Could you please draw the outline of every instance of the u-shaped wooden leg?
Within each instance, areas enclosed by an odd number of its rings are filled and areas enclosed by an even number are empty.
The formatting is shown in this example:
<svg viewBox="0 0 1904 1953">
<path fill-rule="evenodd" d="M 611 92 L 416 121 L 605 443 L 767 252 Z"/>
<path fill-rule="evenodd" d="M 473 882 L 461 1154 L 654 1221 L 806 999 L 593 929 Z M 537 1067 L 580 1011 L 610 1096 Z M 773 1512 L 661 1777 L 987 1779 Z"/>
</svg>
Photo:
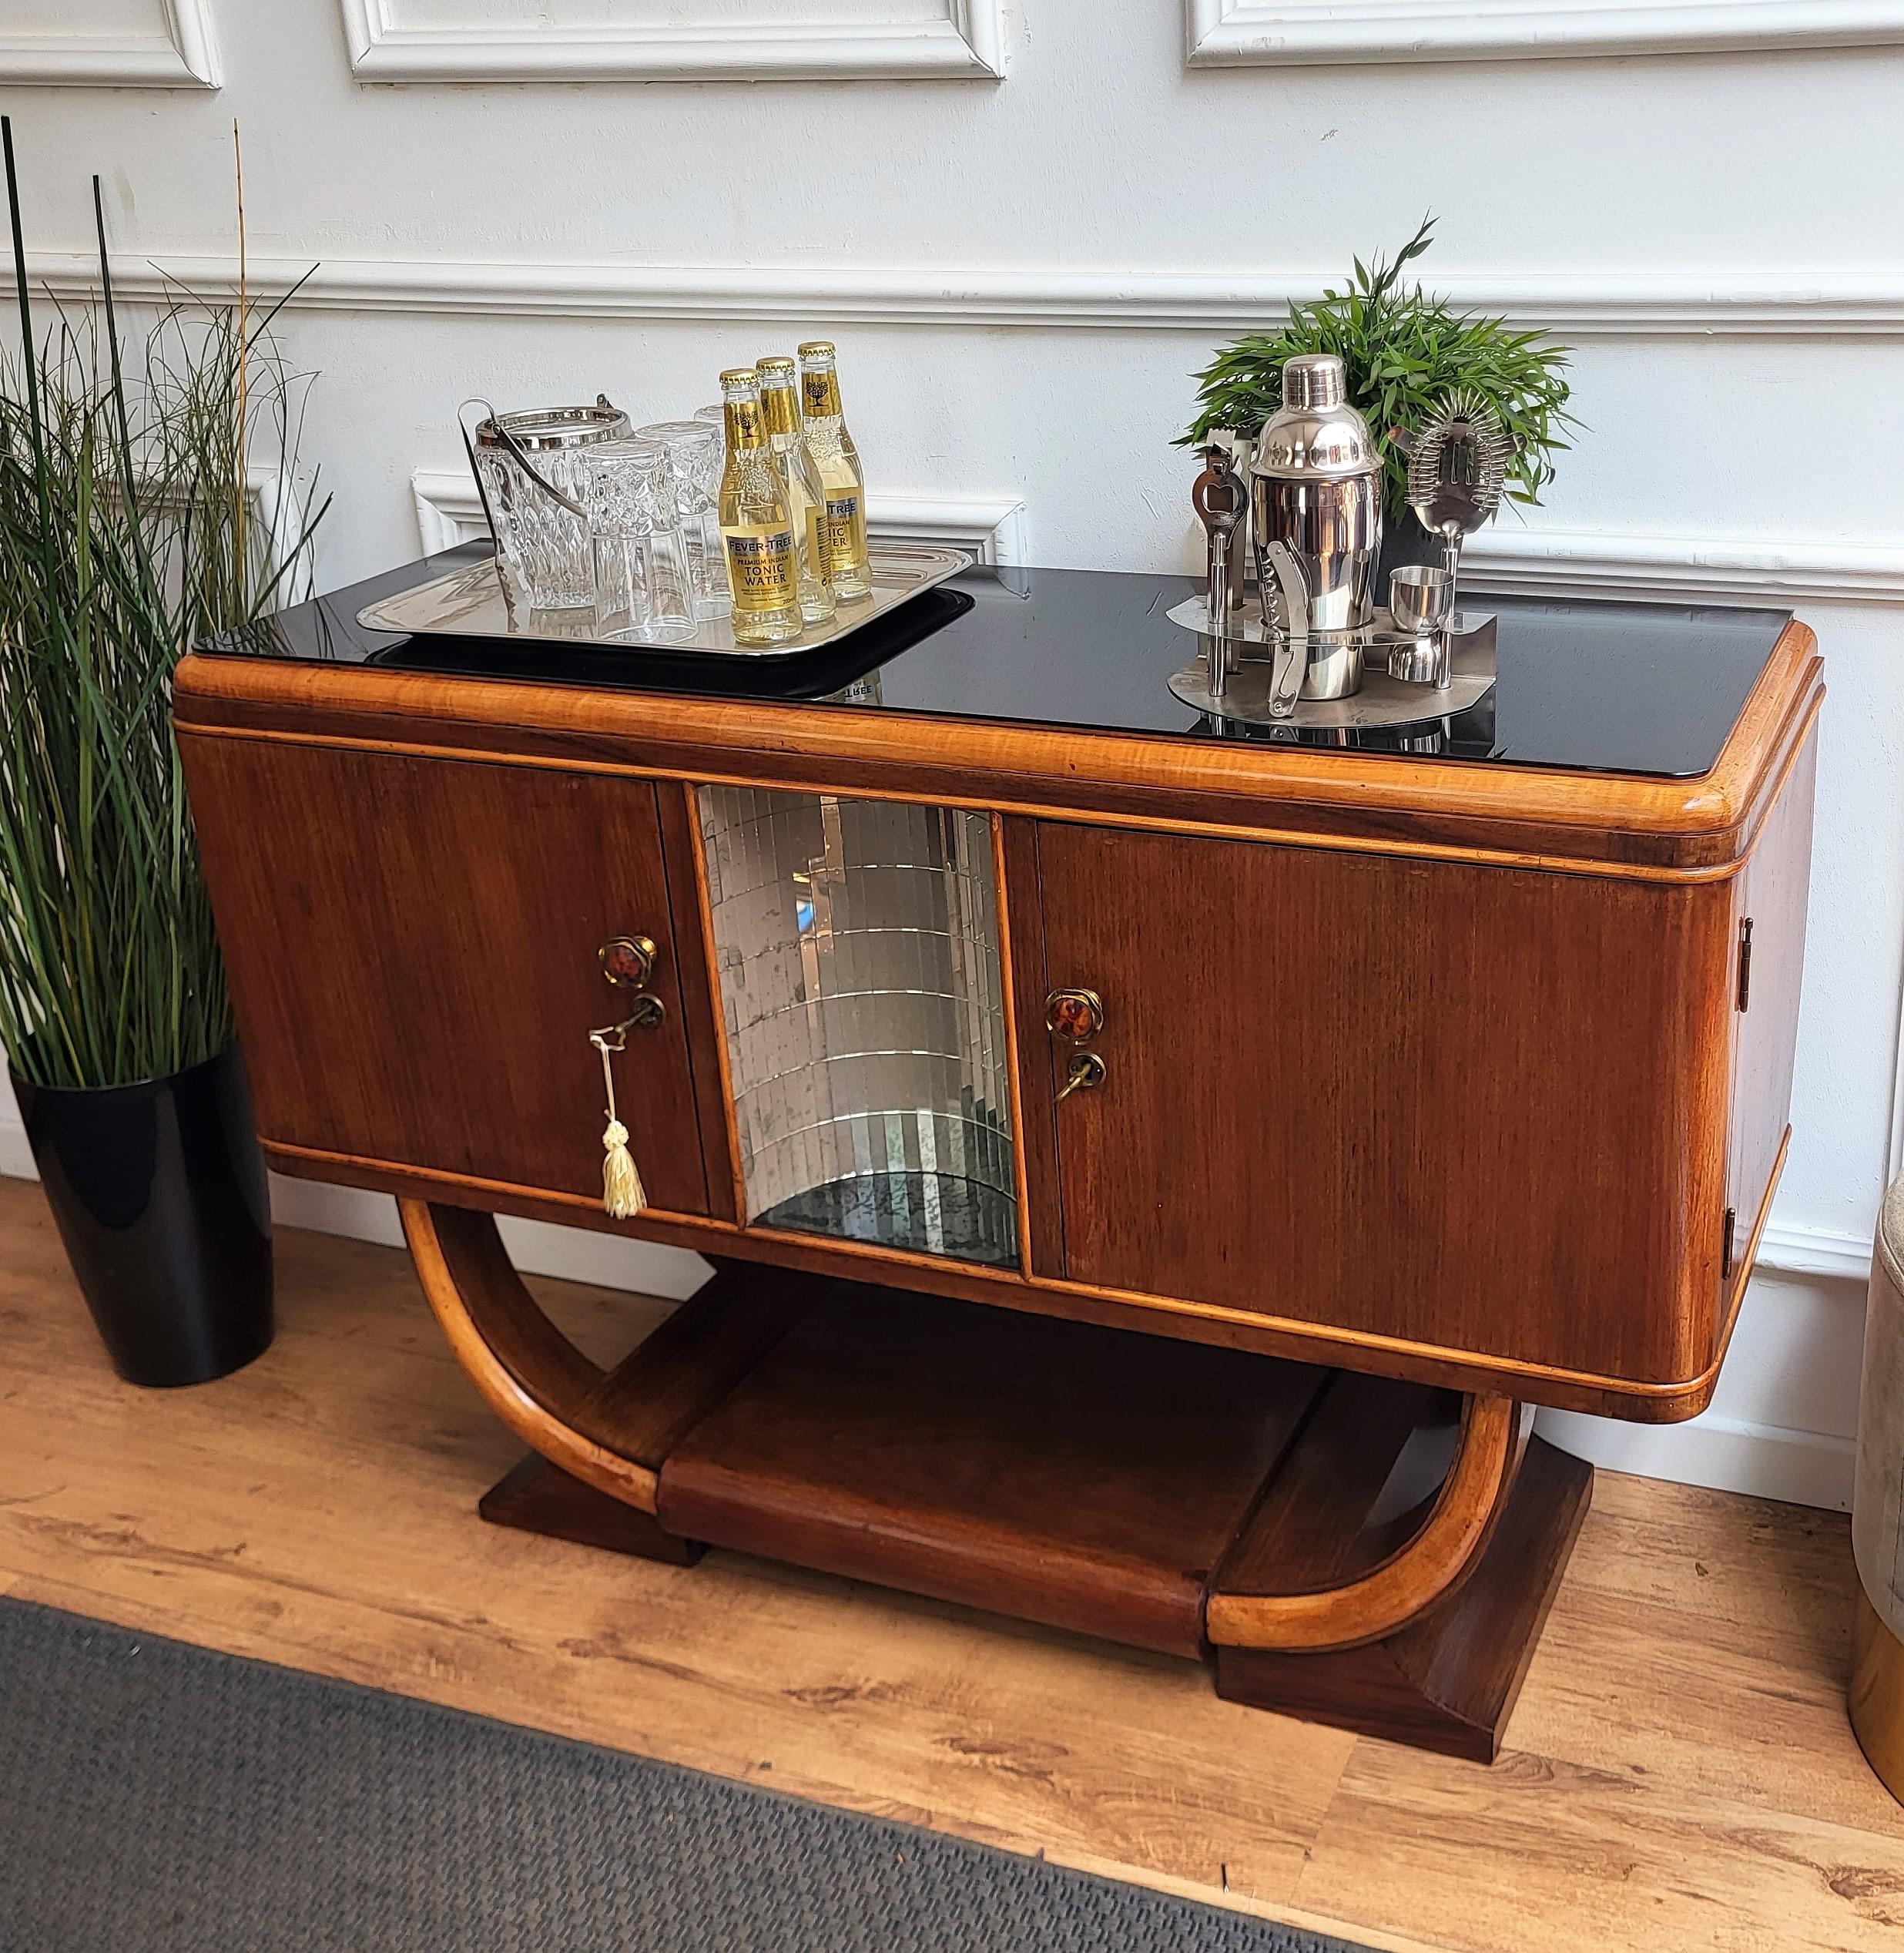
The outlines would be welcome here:
<svg viewBox="0 0 1904 1953">
<path fill-rule="evenodd" d="M 427 1300 L 453 1351 L 494 1414 L 525 1443 L 572 1478 L 651 1515 L 656 1505 L 657 1474 L 650 1466 L 622 1451 L 593 1407 L 609 1374 L 588 1360 L 550 1323 L 514 1269 L 491 1215 L 405 1199 L 398 1204 L 407 1243 Z"/>
<path fill-rule="evenodd" d="M 1341 1586 L 1319 1591 L 1281 1594 L 1212 1593 L 1206 1606 L 1205 1630 L 1214 1644 L 1244 1649 L 1312 1651 L 1347 1648 L 1386 1638 L 1423 1615 L 1450 1595 L 1477 1562 L 1510 1483 L 1517 1458 L 1520 1416 L 1518 1405 L 1503 1397 L 1467 1398 L 1455 1455 L 1426 1522 L 1405 1545 L 1371 1571 Z"/>
<path fill-rule="evenodd" d="M 405 1200 L 402 1219 L 424 1290 L 454 1354 L 496 1415 L 551 1467 L 522 1466 L 484 1499 L 484 1516 L 528 1530 L 682 1562 L 709 1542 L 1185 1654 L 1213 1653 L 1219 1691 L 1232 1698 L 1475 1756 L 1491 1756 L 1586 1502 L 1591 1471 L 1524 1434 L 1514 1403 L 1251 1357 L 1165 1352 L 1121 1334 L 733 1263 L 609 1371 L 587 1360 L 548 1320 L 513 1268 L 490 1214 Z"/>
</svg>

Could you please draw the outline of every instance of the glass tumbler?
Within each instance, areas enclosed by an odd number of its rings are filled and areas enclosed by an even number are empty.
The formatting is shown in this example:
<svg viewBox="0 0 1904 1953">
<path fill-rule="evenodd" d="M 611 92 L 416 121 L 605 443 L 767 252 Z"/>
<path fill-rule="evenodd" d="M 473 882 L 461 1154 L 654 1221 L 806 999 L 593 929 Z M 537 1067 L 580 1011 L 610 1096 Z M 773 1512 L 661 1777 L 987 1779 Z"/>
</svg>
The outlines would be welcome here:
<svg viewBox="0 0 1904 1953">
<path fill-rule="evenodd" d="M 585 465 L 585 503 L 588 514 L 596 635 L 618 641 L 661 643 L 683 642 L 696 634 L 692 592 L 682 537 L 674 473 L 667 448 L 655 441 L 632 438 L 598 445 L 589 451 Z"/>
<path fill-rule="evenodd" d="M 725 618 L 732 613 L 732 601 L 725 549 L 718 522 L 717 502 L 725 456 L 721 431 L 698 419 L 654 423 L 638 430 L 638 438 L 655 441 L 667 448 L 675 476 L 678 508 L 697 619 Z"/>
</svg>

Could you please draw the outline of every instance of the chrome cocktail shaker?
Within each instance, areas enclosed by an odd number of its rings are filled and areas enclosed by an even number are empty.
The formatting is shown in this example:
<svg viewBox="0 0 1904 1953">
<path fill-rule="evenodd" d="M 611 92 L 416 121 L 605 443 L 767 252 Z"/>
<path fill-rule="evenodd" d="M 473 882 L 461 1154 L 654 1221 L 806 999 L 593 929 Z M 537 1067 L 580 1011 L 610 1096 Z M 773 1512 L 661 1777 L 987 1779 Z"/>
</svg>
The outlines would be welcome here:
<svg viewBox="0 0 1904 1953">
<path fill-rule="evenodd" d="M 1251 469 L 1254 539 L 1260 564 L 1259 584 L 1266 593 L 1278 588 L 1263 552 L 1272 543 L 1282 543 L 1294 556 L 1306 586 L 1309 655 L 1303 696 L 1336 699 L 1356 693 L 1362 680 L 1363 646 L 1350 639 L 1329 636 L 1359 632 L 1371 623 L 1383 530 L 1381 462 L 1367 424 L 1345 401 L 1343 363 L 1334 354 L 1306 354 L 1292 357 L 1283 367 L 1283 405 L 1259 434 Z"/>
</svg>

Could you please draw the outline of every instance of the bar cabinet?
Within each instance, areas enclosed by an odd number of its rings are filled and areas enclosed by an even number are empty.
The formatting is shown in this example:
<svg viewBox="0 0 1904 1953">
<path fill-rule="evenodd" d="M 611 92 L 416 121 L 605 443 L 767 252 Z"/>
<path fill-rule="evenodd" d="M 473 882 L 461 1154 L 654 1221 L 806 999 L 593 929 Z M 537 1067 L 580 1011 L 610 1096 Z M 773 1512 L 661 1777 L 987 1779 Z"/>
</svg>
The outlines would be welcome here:
<svg viewBox="0 0 1904 1953">
<path fill-rule="evenodd" d="M 1478 706 L 1398 733 L 1233 734 L 1175 700 L 1165 681 L 1195 645 L 1164 614 L 1190 586 L 1175 578 L 975 569 L 833 649 L 712 669 L 655 653 L 379 633 L 358 609 L 444 567 L 439 559 L 303 606 L 185 661 L 176 716 L 266 1148 L 279 1170 L 395 1193 L 423 1287 L 457 1356 L 531 1455 L 482 1502 L 491 1519 L 685 1564 L 712 1542 L 1211 1663 L 1225 1696 L 1475 1757 L 1491 1757 L 1590 1495 L 1589 1468 L 1529 1435 L 1536 1404 L 1653 1421 L 1692 1416 L 1711 1399 L 1783 1157 L 1803 942 L 1820 665 L 1804 626 L 1772 612 L 1500 601 L 1498 684 Z M 702 1249 L 712 1278 L 617 1368 L 589 1364 L 541 1316 L 501 1250 L 494 1215 L 526 1215 Z M 626 1222 L 602 1210 L 602 1062 L 587 1037 L 641 1000 L 616 1076 L 647 1204 Z"/>
</svg>

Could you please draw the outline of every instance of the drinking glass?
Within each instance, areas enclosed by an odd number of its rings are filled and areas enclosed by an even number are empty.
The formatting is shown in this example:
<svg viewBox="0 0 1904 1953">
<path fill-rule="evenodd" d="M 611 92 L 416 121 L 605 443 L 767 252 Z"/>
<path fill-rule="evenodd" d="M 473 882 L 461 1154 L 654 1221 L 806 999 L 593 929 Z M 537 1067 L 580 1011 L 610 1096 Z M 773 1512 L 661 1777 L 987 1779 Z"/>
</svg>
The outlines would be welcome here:
<svg viewBox="0 0 1904 1953">
<path fill-rule="evenodd" d="M 703 620 L 729 616 L 732 609 L 725 548 L 718 524 L 717 500 L 725 456 L 723 440 L 715 429 L 698 418 L 654 423 L 638 430 L 639 438 L 657 442 L 667 449 L 675 481 L 678 510 L 696 618 Z"/>
<path fill-rule="evenodd" d="M 692 588 L 682 537 L 673 468 L 666 446 L 652 440 L 631 438 L 598 445 L 589 451 L 585 468 L 596 634 L 618 640 L 645 643 L 679 643 L 693 636 L 696 627 Z"/>
<path fill-rule="evenodd" d="M 724 434 L 725 424 L 725 409 L 723 403 L 719 401 L 699 407 L 693 411 L 692 418 L 710 424 Z"/>
</svg>

